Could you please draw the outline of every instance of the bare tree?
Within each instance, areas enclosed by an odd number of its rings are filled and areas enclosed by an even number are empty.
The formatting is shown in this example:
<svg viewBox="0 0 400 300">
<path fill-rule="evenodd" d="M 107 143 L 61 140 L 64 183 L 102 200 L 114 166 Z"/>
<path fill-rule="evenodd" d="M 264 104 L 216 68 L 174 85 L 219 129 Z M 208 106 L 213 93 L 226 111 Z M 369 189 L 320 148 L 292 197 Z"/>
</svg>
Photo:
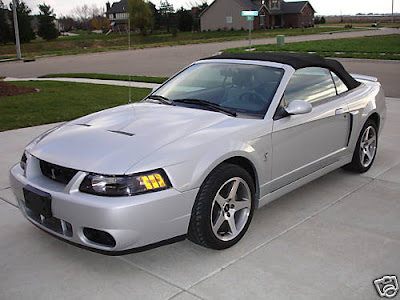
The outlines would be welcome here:
<svg viewBox="0 0 400 300">
<path fill-rule="evenodd" d="M 72 15 L 75 20 L 76 21 L 77 21 L 82 29 L 88 30 L 91 29 L 91 19 L 99 17 L 103 17 L 105 12 L 104 8 L 101 7 L 94 4 L 90 6 L 86 4 L 83 4 L 85 5 L 75 7 L 72 11 Z"/>
</svg>

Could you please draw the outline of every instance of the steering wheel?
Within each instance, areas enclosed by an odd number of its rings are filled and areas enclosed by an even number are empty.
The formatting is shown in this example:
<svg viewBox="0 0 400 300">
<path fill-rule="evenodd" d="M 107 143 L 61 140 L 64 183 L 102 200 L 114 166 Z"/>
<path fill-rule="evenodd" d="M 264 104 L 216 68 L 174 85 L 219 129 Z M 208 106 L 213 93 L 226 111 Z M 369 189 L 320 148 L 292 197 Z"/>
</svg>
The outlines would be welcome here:
<svg viewBox="0 0 400 300">
<path fill-rule="evenodd" d="M 240 95 L 239 99 L 241 102 L 255 105 L 262 106 L 265 102 L 265 97 L 258 93 L 254 91 L 250 92 L 246 92 Z"/>
</svg>

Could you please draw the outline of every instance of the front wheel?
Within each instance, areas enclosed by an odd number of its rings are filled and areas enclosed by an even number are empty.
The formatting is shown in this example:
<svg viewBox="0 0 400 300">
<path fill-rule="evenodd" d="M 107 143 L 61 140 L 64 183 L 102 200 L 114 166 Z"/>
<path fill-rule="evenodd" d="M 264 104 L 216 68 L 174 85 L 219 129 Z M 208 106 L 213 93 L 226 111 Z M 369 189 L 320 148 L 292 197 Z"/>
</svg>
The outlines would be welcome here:
<svg viewBox="0 0 400 300">
<path fill-rule="evenodd" d="M 372 165 L 376 156 L 377 151 L 378 141 L 377 127 L 375 123 L 371 120 L 367 120 L 361 132 L 354 151 L 352 161 L 350 164 L 346 165 L 346 169 L 347 169 L 361 173 L 368 171 Z"/>
<path fill-rule="evenodd" d="M 238 166 L 230 164 L 222 164 L 215 169 L 205 180 L 200 189 L 193 207 L 189 230 L 188 238 L 192 241 L 205 247 L 216 249 L 223 249 L 231 247 L 241 239 L 247 230 L 251 221 L 254 209 L 255 190 L 253 181 L 250 175 L 242 168 Z"/>
</svg>

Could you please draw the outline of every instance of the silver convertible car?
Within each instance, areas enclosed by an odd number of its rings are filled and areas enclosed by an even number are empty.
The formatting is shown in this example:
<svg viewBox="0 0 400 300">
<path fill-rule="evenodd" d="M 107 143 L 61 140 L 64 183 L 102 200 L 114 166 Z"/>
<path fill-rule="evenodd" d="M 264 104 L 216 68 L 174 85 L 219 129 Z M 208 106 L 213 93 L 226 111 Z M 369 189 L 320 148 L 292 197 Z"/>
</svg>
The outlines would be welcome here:
<svg viewBox="0 0 400 300">
<path fill-rule="evenodd" d="M 105 253 L 116 254 L 144 249 L 186 237 L 197 244 L 214 249 L 224 249 L 232 246 L 242 238 L 249 226 L 254 210 L 311 181 L 341 166 L 357 172 L 366 172 L 371 166 L 377 153 L 378 137 L 384 124 L 386 111 L 384 93 L 376 78 L 359 75 L 350 75 L 339 62 L 313 55 L 248 53 L 250 54 L 223 54 L 197 61 L 175 75 L 140 102 L 104 110 L 61 125 L 39 136 L 26 147 L 20 162 L 11 169 L 11 183 L 23 215 L 36 226 L 66 241 Z"/>
</svg>

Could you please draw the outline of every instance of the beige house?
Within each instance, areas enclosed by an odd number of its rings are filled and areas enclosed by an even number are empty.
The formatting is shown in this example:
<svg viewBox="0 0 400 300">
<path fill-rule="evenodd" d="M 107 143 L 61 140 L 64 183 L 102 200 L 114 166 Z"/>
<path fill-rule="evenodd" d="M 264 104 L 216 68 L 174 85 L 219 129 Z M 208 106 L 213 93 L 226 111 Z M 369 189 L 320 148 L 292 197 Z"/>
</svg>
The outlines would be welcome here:
<svg viewBox="0 0 400 300">
<path fill-rule="evenodd" d="M 200 16 L 201 22 L 201 30 L 235 30 L 248 29 L 250 25 L 252 29 L 265 29 L 283 27 L 301 28 L 314 26 L 314 15 L 315 11 L 309 1 L 286 2 L 282 0 L 215 0 L 204 10 Z M 260 15 L 252 22 L 247 21 L 246 18 L 241 16 L 241 12 L 245 10 L 258 11 Z"/>
</svg>

